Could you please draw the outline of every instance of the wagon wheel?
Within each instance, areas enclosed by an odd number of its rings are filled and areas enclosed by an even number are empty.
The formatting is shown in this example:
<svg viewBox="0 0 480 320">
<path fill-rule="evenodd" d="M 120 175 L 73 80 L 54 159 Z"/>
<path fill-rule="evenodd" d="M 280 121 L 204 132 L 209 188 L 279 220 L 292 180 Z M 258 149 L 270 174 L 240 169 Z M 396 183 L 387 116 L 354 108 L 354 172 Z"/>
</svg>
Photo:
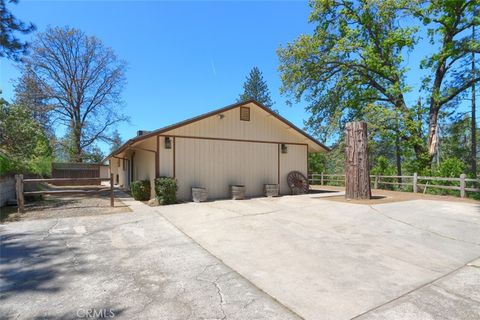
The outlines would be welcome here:
<svg viewBox="0 0 480 320">
<path fill-rule="evenodd" d="M 309 188 L 308 180 L 307 179 L 301 172 L 297 171 L 292 171 L 287 175 L 287 179 L 288 185 L 291 190 L 292 194 L 304 194 L 308 192 Z"/>
</svg>

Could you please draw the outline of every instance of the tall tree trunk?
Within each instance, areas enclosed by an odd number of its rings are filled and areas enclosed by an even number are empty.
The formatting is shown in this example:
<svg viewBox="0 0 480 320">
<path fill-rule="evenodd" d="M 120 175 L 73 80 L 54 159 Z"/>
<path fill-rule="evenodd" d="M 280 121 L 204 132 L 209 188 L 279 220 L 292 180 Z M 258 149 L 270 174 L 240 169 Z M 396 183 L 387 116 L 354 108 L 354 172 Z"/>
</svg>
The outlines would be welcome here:
<svg viewBox="0 0 480 320">
<path fill-rule="evenodd" d="M 402 120 L 405 125 L 405 129 L 407 134 L 403 133 L 399 130 L 399 125 L 397 125 L 397 136 L 400 140 L 404 140 L 406 142 L 413 148 L 416 159 L 420 169 L 428 165 L 427 156 L 427 150 L 425 144 L 422 123 L 422 117 L 421 102 L 419 98 L 416 112 L 411 113 L 410 110 L 405 103 L 403 97 L 398 97 L 396 104 L 397 116 L 402 114 Z M 396 160 L 401 162 L 401 158 Z"/>
<path fill-rule="evenodd" d="M 74 162 L 83 162 L 83 152 L 81 144 L 82 132 L 82 131 L 81 127 L 79 123 L 76 123 L 74 129 L 73 135 L 75 151 L 74 149 Z"/>
<path fill-rule="evenodd" d="M 472 103 L 471 126 L 471 169 L 473 177 L 476 178 L 477 176 L 477 152 L 476 129 L 476 94 L 475 81 L 472 84 Z M 472 52 L 472 79 L 475 79 L 476 74 L 475 63 L 475 52 Z M 475 40 L 475 24 L 472 27 L 472 39 Z"/>
<path fill-rule="evenodd" d="M 396 161 L 397 175 L 400 176 L 402 175 L 401 164 L 401 157 L 400 138 L 400 132 L 399 123 L 398 114 L 396 114 L 396 128 L 395 145 Z M 398 182 L 401 183 L 402 181 L 402 179 L 401 178 L 397 178 Z"/>
<path fill-rule="evenodd" d="M 429 112 L 429 123 L 428 142 L 428 146 L 429 164 L 431 164 L 431 162 L 436 152 L 438 143 L 439 143 L 438 128 L 438 109 L 435 103 L 433 101 Z"/>
<path fill-rule="evenodd" d="M 364 122 L 351 122 L 346 124 L 345 136 L 346 141 L 345 164 L 345 199 L 371 199 L 370 178 L 369 171 L 367 129 L 367 124 Z"/>
</svg>

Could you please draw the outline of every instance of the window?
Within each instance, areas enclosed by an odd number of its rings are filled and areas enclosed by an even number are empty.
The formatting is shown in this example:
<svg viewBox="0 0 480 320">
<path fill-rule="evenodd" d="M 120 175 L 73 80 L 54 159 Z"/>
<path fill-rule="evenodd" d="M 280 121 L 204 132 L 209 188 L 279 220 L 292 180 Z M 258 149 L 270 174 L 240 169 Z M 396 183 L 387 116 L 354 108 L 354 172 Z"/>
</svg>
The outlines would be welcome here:
<svg viewBox="0 0 480 320">
<path fill-rule="evenodd" d="M 250 121 L 250 108 L 248 107 L 240 107 L 240 120 L 245 121 Z"/>
</svg>

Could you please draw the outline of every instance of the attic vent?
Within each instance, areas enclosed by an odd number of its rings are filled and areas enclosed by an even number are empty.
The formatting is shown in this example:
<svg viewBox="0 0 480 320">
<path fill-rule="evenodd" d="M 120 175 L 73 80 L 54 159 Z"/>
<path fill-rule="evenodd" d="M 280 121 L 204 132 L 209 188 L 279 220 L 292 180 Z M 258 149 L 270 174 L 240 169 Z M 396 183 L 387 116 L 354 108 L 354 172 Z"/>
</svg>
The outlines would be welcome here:
<svg viewBox="0 0 480 320">
<path fill-rule="evenodd" d="M 248 107 L 240 107 L 240 120 L 245 121 L 250 121 L 250 108 Z"/>
</svg>

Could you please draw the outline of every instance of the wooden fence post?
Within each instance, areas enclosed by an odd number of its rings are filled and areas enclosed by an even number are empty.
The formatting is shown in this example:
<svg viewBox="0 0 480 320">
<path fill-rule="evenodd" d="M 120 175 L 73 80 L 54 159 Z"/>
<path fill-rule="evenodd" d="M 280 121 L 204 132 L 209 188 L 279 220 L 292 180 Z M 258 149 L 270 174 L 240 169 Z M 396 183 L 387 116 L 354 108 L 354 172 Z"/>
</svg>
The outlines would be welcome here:
<svg viewBox="0 0 480 320">
<path fill-rule="evenodd" d="M 461 198 L 465 198 L 466 194 L 465 190 L 466 184 L 466 180 L 465 182 L 466 176 L 465 174 L 461 174 L 460 177 L 460 194 Z"/>
<path fill-rule="evenodd" d="M 415 172 L 413 176 L 413 192 L 416 193 L 417 193 L 417 188 L 418 176 L 416 172 Z"/>
<path fill-rule="evenodd" d="M 378 189 L 378 186 L 379 174 L 376 174 L 374 182 L 374 189 Z"/>
<path fill-rule="evenodd" d="M 18 213 L 23 213 L 25 212 L 24 203 L 25 205 L 24 196 L 24 189 L 23 174 L 17 174 L 16 176 L 15 174 L 16 186 L 16 195 L 17 199 Z"/>
<path fill-rule="evenodd" d="M 321 185 L 324 185 L 324 174 L 325 173 L 321 172 Z"/>
<path fill-rule="evenodd" d="M 113 179 L 113 175 L 111 172 L 110 177 L 110 197 L 111 207 L 114 207 L 114 188 Z"/>
</svg>

